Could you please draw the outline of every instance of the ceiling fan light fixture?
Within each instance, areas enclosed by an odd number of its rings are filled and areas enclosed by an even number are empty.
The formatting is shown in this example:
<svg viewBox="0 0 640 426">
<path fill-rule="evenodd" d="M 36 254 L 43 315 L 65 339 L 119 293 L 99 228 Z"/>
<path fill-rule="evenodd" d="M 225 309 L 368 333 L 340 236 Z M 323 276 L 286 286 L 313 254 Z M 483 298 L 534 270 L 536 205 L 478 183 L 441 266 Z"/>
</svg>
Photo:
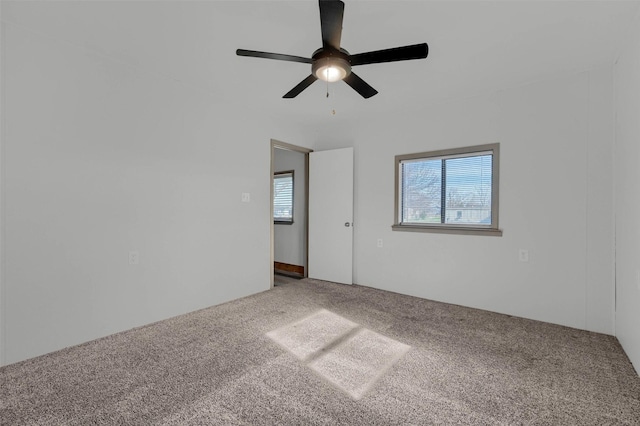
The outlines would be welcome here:
<svg viewBox="0 0 640 426">
<path fill-rule="evenodd" d="M 337 57 L 327 57 L 315 60 L 312 66 L 312 73 L 319 79 L 330 82 L 342 80 L 348 76 L 351 72 L 351 66 L 347 60 Z"/>
<path fill-rule="evenodd" d="M 324 81 L 333 82 L 341 80 L 346 76 L 346 71 L 342 68 L 338 66 L 328 65 L 329 66 L 324 66 L 320 68 L 316 71 L 316 76 Z"/>
</svg>

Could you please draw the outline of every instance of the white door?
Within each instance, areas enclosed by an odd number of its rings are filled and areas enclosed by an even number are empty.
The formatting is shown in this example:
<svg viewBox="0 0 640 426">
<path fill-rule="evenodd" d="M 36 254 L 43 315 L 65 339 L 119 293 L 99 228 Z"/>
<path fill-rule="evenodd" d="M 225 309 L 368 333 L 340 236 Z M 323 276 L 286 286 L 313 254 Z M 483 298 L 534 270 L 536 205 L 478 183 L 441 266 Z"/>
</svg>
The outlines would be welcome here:
<svg viewBox="0 0 640 426">
<path fill-rule="evenodd" d="M 309 156 L 309 209 L 308 276 L 312 278 L 346 284 L 352 284 L 353 280 L 352 264 L 353 228 L 353 148 L 347 148 L 334 150 L 311 152 Z"/>
</svg>

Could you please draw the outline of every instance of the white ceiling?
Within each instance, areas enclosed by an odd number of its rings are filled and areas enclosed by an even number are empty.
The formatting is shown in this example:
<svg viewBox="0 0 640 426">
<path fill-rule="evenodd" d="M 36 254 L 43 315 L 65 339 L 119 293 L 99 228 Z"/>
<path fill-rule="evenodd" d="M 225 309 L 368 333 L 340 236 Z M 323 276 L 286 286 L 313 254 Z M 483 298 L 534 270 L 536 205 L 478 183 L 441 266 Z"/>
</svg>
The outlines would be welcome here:
<svg viewBox="0 0 640 426">
<path fill-rule="evenodd" d="M 380 92 L 366 101 L 341 81 L 330 85 L 330 99 L 325 99 L 326 83 L 316 82 L 295 99 L 285 100 L 281 96 L 310 74 L 310 65 L 236 56 L 236 48 L 283 53 L 309 57 L 321 44 L 317 1 L 94 1 L 2 2 L 2 19 L 59 40 L 88 48 L 149 73 L 158 73 L 199 89 L 210 91 L 225 101 L 310 124 L 322 123 L 334 108 L 343 119 L 378 114 L 511 87 L 569 72 L 575 72 L 613 61 L 640 6 L 639 1 L 505 1 L 390 1 L 345 0 L 342 45 L 351 54 L 424 42 L 430 44 L 428 59 L 357 67 L 353 70 Z"/>
</svg>

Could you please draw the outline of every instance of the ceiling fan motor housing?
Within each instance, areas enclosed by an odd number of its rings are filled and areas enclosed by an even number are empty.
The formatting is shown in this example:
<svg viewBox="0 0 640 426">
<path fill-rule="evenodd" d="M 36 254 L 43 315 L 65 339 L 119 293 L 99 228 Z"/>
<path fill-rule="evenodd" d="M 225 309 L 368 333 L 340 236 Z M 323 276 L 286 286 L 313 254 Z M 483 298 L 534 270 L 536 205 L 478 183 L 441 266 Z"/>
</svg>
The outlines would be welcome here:
<svg viewBox="0 0 640 426">
<path fill-rule="evenodd" d="M 323 80 L 335 81 L 345 79 L 351 72 L 350 54 L 344 49 L 337 50 L 320 48 L 313 53 L 312 58 L 312 74 Z M 339 71 L 335 78 L 331 79 L 330 77 L 328 80 L 326 70 L 329 68 L 334 68 Z"/>
</svg>

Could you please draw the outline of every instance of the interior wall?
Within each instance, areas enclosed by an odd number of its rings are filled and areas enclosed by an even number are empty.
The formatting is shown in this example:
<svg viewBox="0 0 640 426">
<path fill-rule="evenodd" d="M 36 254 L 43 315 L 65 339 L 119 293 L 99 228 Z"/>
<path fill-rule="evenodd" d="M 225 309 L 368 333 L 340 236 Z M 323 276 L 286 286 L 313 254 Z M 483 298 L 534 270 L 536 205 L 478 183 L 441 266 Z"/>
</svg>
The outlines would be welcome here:
<svg viewBox="0 0 640 426">
<path fill-rule="evenodd" d="M 305 190 L 306 185 L 305 178 L 305 154 L 300 152 L 276 148 L 274 151 L 274 172 L 294 170 L 294 210 L 293 208 L 294 219 L 293 224 L 274 224 L 274 261 L 298 266 L 302 266 L 306 269 L 306 224 L 305 219 L 306 215 Z"/>
<path fill-rule="evenodd" d="M 612 178 L 611 146 L 612 140 L 612 78 L 610 66 L 489 94 L 410 111 L 389 111 L 385 118 L 362 120 L 348 138 L 330 129 L 316 129 L 315 150 L 347 146 L 355 146 L 355 235 L 354 282 L 391 291 L 584 329 L 613 334 L 613 257 L 611 196 Z M 500 172 L 499 224 L 503 237 L 441 234 L 392 231 L 394 200 L 394 155 L 491 143 L 501 143 Z M 519 262 L 518 249 L 529 250 L 529 262 Z M 383 239 L 383 247 L 377 247 L 377 239 Z"/>
<path fill-rule="evenodd" d="M 188 86 L 163 75 L 146 72 L 85 48 L 58 41 L 20 27 L 3 23 L 2 75 L 5 129 L 2 142 L 3 164 L 3 294 L 4 363 L 11 363 L 102 336 L 269 289 L 269 263 L 270 137 L 295 141 L 297 137 L 266 116 L 247 117 L 245 110 L 221 102 L 208 89 Z M 139 251 L 139 265 L 129 265 L 129 251 Z M 241 193 L 251 193 L 250 203 L 241 203 Z"/>
<path fill-rule="evenodd" d="M 616 113 L 614 161 L 615 203 L 616 283 L 616 335 L 634 365 L 636 371 L 640 371 L 640 225 L 640 170 L 638 166 L 640 159 L 640 81 L 640 18 L 637 16 L 626 43 L 615 65 L 615 106 Z"/>
<path fill-rule="evenodd" d="M 5 181 L 4 176 L 4 146 L 3 142 L 5 138 L 5 131 L 4 97 L 3 95 L 5 86 L 4 81 L 5 72 L 4 71 L 4 56 L 1 52 L 5 52 L 5 28 L 2 22 L 2 7 L 0 7 L 0 366 L 5 365 L 5 323 L 4 319 L 5 315 L 4 302 L 4 221 L 4 185 Z"/>
</svg>

